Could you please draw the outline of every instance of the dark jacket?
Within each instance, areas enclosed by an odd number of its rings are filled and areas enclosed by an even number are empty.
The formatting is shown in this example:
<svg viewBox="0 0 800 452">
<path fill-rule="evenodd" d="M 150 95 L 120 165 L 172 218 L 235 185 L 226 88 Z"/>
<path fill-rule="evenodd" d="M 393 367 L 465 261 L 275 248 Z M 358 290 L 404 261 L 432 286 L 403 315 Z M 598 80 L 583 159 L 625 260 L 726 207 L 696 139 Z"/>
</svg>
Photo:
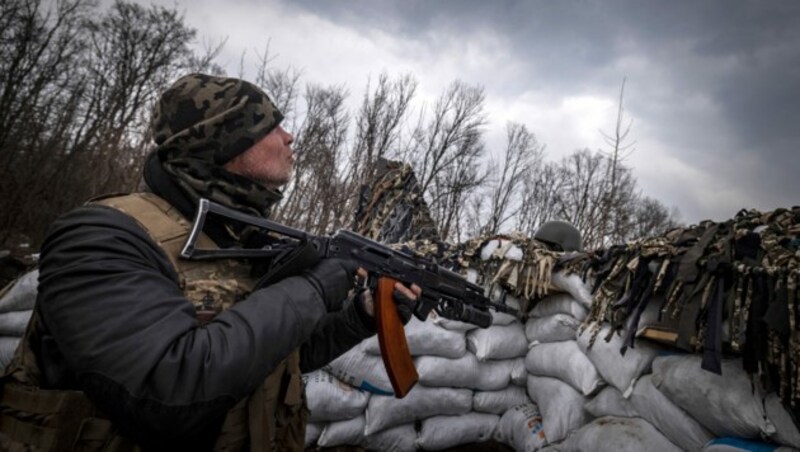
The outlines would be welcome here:
<svg viewBox="0 0 800 452">
<path fill-rule="evenodd" d="M 133 219 L 115 209 L 95 206 L 79 208 L 58 219 L 52 226 L 41 252 L 38 304 L 45 329 L 37 353 L 44 375 L 43 388 L 81 389 L 132 438 L 165 438 L 165 444 L 209 444 L 230 407 L 253 391 L 292 350 L 301 348 L 301 369 L 305 372 L 316 370 L 375 332 L 370 321 L 353 302 L 341 311 L 328 314 L 318 294 L 304 276 L 293 276 L 253 293 L 203 327 L 198 324 L 193 306 L 184 298 L 176 274 L 165 254 Z"/>
</svg>

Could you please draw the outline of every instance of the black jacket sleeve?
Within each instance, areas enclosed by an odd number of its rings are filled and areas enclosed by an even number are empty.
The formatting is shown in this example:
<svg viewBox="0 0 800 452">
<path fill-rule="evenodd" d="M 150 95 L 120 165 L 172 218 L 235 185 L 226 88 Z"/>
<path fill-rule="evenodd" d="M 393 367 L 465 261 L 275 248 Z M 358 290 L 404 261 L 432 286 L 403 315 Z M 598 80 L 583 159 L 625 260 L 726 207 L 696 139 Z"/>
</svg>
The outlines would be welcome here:
<svg viewBox="0 0 800 452">
<path fill-rule="evenodd" d="M 375 320 L 363 311 L 362 305 L 354 297 L 341 311 L 330 313 L 323 317 L 312 334 L 310 339 L 301 347 L 301 359 L 300 366 L 303 373 L 311 372 L 320 368 L 332 361 L 342 354 L 349 350 L 363 340 L 375 334 Z"/>
<path fill-rule="evenodd" d="M 193 307 L 183 296 L 174 270 L 164 253 L 131 218 L 113 209 L 101 207 L 84 207 L 71 212 L 55 222 L 42 248 L 38 305 L 49 341 L 58 351 L 45 353 L 42 367 L 48 367 L 47 357 L 58 356 L 82 390 L 130 436 L 144 445 L 159 448 L 207 443 L 229 408 L 256 388 L 281 360 L 316 334 L 327 334 L 331 330 L 318 326 L 326 314 L 324 304 L 317 293 L 303 276 L 292 277 L 255 292 L 204 326 L 198 325 Z M 45 385 L 60 386 L 58 381 L 46 381 Z"/>
</svg>

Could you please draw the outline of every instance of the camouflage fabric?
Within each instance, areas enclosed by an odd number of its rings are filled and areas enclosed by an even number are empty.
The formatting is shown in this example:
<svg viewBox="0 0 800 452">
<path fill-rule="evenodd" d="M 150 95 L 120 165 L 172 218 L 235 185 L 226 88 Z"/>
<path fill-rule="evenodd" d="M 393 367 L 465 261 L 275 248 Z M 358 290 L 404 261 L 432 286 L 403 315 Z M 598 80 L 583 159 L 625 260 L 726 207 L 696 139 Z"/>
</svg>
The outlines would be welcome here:
<svg viewBox="0 0 800 452">
<path fill-rule="evenodd" d="M 196 201 L 203 196 L 225 205 L 259 216 L 268 216 L 270 206 L 282 198 L 280 193 L 264 187 L 246 178 L 226 171 L 223 165 L 255 144 L 280 124 L 284 117 L 266 94 L 256 86 L 243 80 L 198 74 L 191 74 L 181 78 L 162 94 L 154 113 L 151 125 L 159 159 L 165 171 L 192 200 Z"/>
<path fill-rule="evenodd" d="M 369 184 L 362 186 L 359 202 L 353 225 L 353 230 L 364 236 L 386 243 L 399 243 L 417 240 L 441 241 L 439 233 L 432 219 L 427 205 L 424 200 L 418 182 L 410 165 L 398 162 L 381 159 L 378 163 L 374 180 Z"/>
<path fill-rule="evenodd" d="M 685 350 L 703 354 L 703 369 L 720 373 L 719 361 L 723 353 L 741 355 L 744 369 L 759 378 L 767 389 L 777 392 L 796 419 L 800 419 L 800 333 L 797 320 L 799 302 L 797 287 L 800 269 L 800 207 L 763 213 L 753 210 L 742 210 L 733 219 L 719 223 L 706 221 L 692 227 L 672 230 L 660 237 L 650 238 L 604 250 L 582 264 L 592 272 L 596 281 L 592 308 L 582 328 L 592 328 L 594 342 L 602 321 L 610 322 L 615 330 L 626 330 L 626 346 L 631 346 L 643 310 L 649 302 L 660 302 L 659 315 L 675 322 L 677 333 L 674 345 Z M 723 323 L 728 323 L 728 334 L 723 336 Z"/>
</svg>

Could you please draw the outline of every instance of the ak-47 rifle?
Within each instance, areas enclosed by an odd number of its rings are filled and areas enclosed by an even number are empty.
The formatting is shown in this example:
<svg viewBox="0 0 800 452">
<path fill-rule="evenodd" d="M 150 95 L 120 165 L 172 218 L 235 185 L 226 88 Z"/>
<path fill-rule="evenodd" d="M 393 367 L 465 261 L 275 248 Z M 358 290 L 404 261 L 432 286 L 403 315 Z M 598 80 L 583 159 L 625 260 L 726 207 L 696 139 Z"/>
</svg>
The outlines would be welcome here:
<svg viewBox="0 0 800 452">
<path fill-rule="evenodd" d="M 313 259 L 303 259 L 303 269 L 324 258 L 343 258 L 353 260 L 368 273 L 367 283 L 374 295 L 376 324 L 382 358 L 396 397 L 403 398 L 419 379 L 408 348 L 403 325 L 400 319 L 392 296 L 395 282 L 417 285 L 423 290 L 414 310 L 414 315 L 424 321 L 432 309 L 445 318 L 462 321 L 487 329 L 493 320 L 489 308 L 516 315 L 517 311 L 505 305 L 494 303 L 486 297 L 481 286 L 467 281 L 464 277 L 425 258 L 409 255 L 347 230 L 341 230 L 331 236 L 318 236 L 265 219 L 246 214 L 201 198 L 190 235 L 181 253 L 182 258 L 197 260 L 231 258 L 271 258 L 277 261 L 301 247 L 314 253 Z M 254 227 L 281 237 L 274 245 L 258 248 L 198 249 L 196 245 L 209 212 Z"/>
</svg>

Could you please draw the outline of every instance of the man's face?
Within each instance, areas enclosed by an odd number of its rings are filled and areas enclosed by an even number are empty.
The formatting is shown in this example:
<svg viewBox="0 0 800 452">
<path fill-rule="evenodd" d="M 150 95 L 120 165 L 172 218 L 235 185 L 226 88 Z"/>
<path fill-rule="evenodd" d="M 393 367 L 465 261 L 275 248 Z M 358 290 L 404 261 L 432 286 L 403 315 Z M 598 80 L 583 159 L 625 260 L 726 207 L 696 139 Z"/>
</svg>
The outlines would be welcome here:
<svg viewBox="0 0 800 452">
<path fill-rule="evenodd" d="M 253 146 L 224 165 L 225 169 L 232 173 L 246 177 L 270 189 L 275 189 L 288 183 L 290 179 L 295 159 L 290 145 L 294 141 L 292 136 L 279 125 Z"/>
</svg>

